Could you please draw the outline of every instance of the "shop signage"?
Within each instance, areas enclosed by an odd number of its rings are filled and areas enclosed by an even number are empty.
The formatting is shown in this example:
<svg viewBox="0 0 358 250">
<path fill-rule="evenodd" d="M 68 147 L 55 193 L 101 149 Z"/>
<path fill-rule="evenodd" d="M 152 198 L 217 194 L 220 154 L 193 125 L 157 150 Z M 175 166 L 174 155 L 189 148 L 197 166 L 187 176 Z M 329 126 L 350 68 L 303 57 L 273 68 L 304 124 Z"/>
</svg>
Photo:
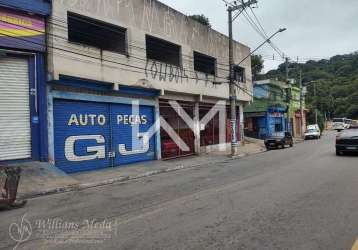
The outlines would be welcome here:
<svg viewBox="0 0 358 250">
<path fill-rule="evenodd" d="M 270 113 L 270 117 L 274 117 L 278 118 L 283 117 L 283 114 L 279 112 L 272 112 L 274 113 Z"/>
<path fill-rule="evenodd" d="M 252 113 L 246 113 L 243 115 L 247 118 L 256 117 L 261 117 L 266 115 L 266 113 L 264 112 L 254 112 Z"/>
<path fill-rule="evenodd" d="M 105 115 L 101 114 L 97 115 L 98 114 L 72 114 L 68 122 L 68 126 L 105 126 L 107 121 L 107 119 Z M 117 115 L 116 117 L 117 125 L 123 124 L 124 125 L 132 125 L 130 126 L 139 125 L 146 125 L 148 121 L 147 116 L 145 115 Z"/>
<path fill-rule="evenodd" d="M 34 50 L 39 51 L 45 51 L 45 21 L 43 17 L 33 15 L 29 15 L 24 13 L 6 9 L 0 7 L 0 46 L 13 48 Z"/>
</svg>

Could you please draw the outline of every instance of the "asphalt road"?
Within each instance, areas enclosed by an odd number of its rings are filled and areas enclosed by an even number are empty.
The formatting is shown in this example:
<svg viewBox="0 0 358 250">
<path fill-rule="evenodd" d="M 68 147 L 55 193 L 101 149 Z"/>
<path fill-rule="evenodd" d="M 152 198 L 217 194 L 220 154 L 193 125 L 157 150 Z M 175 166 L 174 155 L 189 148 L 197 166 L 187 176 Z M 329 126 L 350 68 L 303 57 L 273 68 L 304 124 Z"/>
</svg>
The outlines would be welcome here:
<svg viewBox="0 0 358 250">
<path fill-rule="evenodd" d="M 126 183 L 95 188 L 77 192 L 48 196 L 30 200 L 25 208 L 16 210 L 0 212 L 0 249 L 51 249 L 222 249 L 295 249 L 350 250 L 358 237 L 358 156 L 336 157 L 334 149 L 334 134 L 330 133 L 318 141 L 310 141 L 295 145 L 293 149 L 276 150 L 236 160 L 228 160 L 222 163 L 160 175 Z"/>
</svg>

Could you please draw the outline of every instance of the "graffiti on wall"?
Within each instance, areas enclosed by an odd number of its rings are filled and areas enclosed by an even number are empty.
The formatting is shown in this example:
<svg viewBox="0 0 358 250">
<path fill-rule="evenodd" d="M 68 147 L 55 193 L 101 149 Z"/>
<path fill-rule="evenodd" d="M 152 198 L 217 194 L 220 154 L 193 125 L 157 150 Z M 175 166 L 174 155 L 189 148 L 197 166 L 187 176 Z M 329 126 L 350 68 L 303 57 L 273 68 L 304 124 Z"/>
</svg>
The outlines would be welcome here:
<svg viewBox="0 0 358 250">
<path fill-rule="evenodd" d="M 148 79 L 150 76 L 153 80 L 166 81 L 179 83 L 184 81 L 188 82 L 189 81 L 189 77 L 187 74 L 186 69 L 172 65 L 155 61 L 150 61 L 148 60 L 146 64 L 145 70 L 145 74 Z"/>
<path fill-rule="evenodd" d="M 145 67 L 145 75 L 147 79 L 150 78 L 154 80 L 158 80 L 162 82 L 188 83 L 189 83 L 189 80 L 194 80 L 197 84 L 201 82 L 205 82 L 205 87 L 217 88 L 216 84 L 212 84 L 213 81 L 215 81 L 215 77 L 209 78 L 209 76 L 204 74 L 206 76 L 200 76 L 198 72 L 194 72 L 194 76 L 190 76 L 185 68 L 180 67 L 173 65 L 160 62 L 156 61 L 150 61 L 148 60 Z"/>
</svg>

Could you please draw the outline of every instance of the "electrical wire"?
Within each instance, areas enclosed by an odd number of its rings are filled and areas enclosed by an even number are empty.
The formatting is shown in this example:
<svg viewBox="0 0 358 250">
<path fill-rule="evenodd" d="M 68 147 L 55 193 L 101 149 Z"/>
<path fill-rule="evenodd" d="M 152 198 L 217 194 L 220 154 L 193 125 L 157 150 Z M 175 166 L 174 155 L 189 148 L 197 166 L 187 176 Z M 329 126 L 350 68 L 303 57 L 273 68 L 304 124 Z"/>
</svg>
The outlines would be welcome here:
<svg viewBox="0 0 358 250">
<path fill-rule="evenodd" d="M 80 53 L 65 49 L 49 45 L 48 46 L 49 48 L 57 50 L 64 52 L 70 53 L 81 56 L 86 57 L 97 60 L 104 61 L 110 63 L 117 64 L 123 66 L 140 70 L 142 70 L 142 73 L 146 73 L 151 72 L 153 71 L 147 68 L 143 68 L 138 66 L 130 65 L 123 63 L 118 62 L 109 60 L 107 59 L 99 58 L 85 54 Z M 43 46 L 43 44 L 32 41 L 23 38 L 7 35 L 9 34 L 2 34 L 8 37 L 29 43 L 41 46 Z M 211 82 L 211 79 L 202 78 L 196 77 L 185 76 L 184 78 L 198 81 Z M 214 82 L 215 80 L 216 79 L 227 79 L 223 77 L 216 77 L 218 76 L 214 77 Z M 127 68 L 121 68 L 119 69 L 126 70 L 127 70 Z M 11 32 L 7 32 L 7 33 L 11 33 L 15 35 L 15 34 Z M 177 76 L 173 76 L 174 79 Z"/>
</svg>

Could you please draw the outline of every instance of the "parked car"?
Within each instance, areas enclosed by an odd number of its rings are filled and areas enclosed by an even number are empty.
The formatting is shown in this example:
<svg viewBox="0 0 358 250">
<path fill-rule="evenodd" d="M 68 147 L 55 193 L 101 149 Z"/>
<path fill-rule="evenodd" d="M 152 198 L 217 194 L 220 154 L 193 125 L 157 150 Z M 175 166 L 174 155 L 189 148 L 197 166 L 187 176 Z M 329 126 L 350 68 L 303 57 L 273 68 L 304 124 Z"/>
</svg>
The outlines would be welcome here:
<svg viewBox="0 0 358 250">
<path fill-rule="evenodd" d="M 320 139 L 321 135 L 321 131 L 318 125 L 316 123 L 315 125 L 311 125 L 307 126 L 307 132 L 305 132 L 305 140 L 312 139 Z"/>
<path fill-rule="evenodd" d="M 338 131 L 339 132 L 347 128 L 347 126 L 345 122 L 346 118 L 334 118 L 333 121 L 333 129 Z"/>
<path fill-rule="evenodd" d="M 320 128 L 318 124 L 312 124 L 314 125 L 309 125 L 307 126 L 307 130 L 311 129 L 315 129 L 320 130 Z"/>
<path fill-rule="evenodd" d="M 337 135 L 336 140 L 336 155 L 342 155 L 347 152 L 358 152 L 358 129 L 348 129 L 350 130 L 346 130 Z"/>
<path fill-rule="evenodd" d="M 351 125 L 350 128 L 351 129 L 358 129 L 358 121 L 356 121 L 354 120 Z"/>
<path fill-rule="evenodd" d="M 287 145 L 288 146 L 293 147 L 293 138 L 290 132 L 277 132 L 272 135 L 265 140 L 265 145 L 268 151 L 269 150 L 273 148 L 283 148 Z"/>
</svg>

